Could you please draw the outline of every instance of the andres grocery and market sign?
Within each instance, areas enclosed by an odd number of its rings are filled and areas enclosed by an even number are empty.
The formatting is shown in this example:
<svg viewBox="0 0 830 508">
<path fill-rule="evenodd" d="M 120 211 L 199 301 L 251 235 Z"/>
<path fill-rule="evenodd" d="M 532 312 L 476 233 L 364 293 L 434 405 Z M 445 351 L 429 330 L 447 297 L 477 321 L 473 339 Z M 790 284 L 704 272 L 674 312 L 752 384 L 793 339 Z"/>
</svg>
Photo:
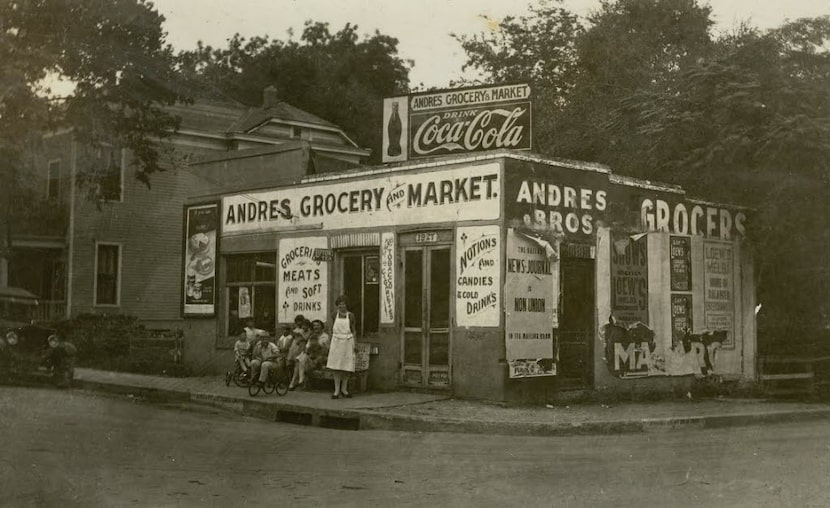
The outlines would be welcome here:
<svg viewBox="0 0 830 508">
<path fill-rule="evenodd" d="M 384 99 L 383 162 L 394 162 L 425 157 L 498 149 L 531 149 L 531 90 L 527 84 L 508 85 L 473 88 L 415 94 Z"/>
</svg>

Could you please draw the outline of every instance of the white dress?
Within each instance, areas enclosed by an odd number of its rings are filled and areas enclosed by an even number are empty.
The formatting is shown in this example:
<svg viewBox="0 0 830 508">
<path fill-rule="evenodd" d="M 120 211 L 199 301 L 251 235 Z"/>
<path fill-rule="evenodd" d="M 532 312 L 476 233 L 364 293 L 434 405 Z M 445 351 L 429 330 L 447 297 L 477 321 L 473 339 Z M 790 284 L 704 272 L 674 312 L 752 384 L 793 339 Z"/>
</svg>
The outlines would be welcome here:
<svg viewBox="0 0 830 508">
<path fill-rule="evenodd" d="M 349 315 L 343 316 L 338 312 L 333 323 L 330 347 L 326 366 L 328 369 L 341 371 L 355 372 L 355 355 L 354 351 L 355 345 L 354 339 L 351 330 Z"/>
</svg>

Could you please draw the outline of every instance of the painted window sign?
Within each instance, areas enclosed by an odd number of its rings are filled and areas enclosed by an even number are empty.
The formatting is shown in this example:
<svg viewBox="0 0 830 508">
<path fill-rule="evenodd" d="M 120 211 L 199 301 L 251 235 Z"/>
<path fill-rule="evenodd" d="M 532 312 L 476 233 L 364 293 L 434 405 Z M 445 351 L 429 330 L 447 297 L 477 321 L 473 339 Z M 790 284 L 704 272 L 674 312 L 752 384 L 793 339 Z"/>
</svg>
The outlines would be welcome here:
<svg viewBox="0 0 830 508">
<path fill-rule="evenodd" d="M 691 239 L 687 237 L 670 236 L 669 242 L 670 254 L 670 285 L 672 291 L 691 291 L 691 282 L 692 278 L 691 269 Z"/>
<path fill-rule="evenodd" d="M 266 191 L 227 196 L 222 199 L 223 235 L 272 231 L 306 226 L 333 229 L 361 228 L 430 222 L 497 219 L 499 215 L 500 167 L 496 162 L 422 173 L 397 174 L 332 183 L 319 183 L 311 186 L 291 187 Z"/>
<path fill-rule="evenodd" d="M 279 242 L 278 299 L 277 306 L 280 322 L 291 322 L 298 313 L 310 320 L 319 319 L 325 322 L 328 317 L 327 301 L 328 297 L 328 271 L 329 263 L 314 257 L 315 250 L 328 248 L 327 237 L 282 238 Z"/>
<path fill-rule="evenodd" d="M 461 89 L 439 92 L 429 92 L 384 99 L 383 162 L 394 162 L 425 157 L 496 149 L 500 148 L 522 150 L 531 150 L 532 127 L 531 90 L 527 84 L 515 84 Z"/>
<path fill-rule="evenodd" d="M 705 241 L 704 246 L 704 319 L 706 331 L 714 332 L 721 331 L 726 332 L 727 337 L 723 347 L 734 347 L 734 274 L 733 245 L 724 242 Z"/>
<path fill-rule="evenodd" d="M 709 238 L 719 238 L 723 240 L 728 240 L 736 236 L 744 236 L 746 227 L 746 213 L 739 211 L 734 211 L 716 206 L 681 202 L 671 204 L 666 201 L 658 199 L 642 199 L 640 213 L 641 226 L 644 231 L 654 231 L 672 233 L 678 235 L 703 236 Z"/>
<path fill-rule="evenodd" d="M 533 239 L 508 228 L 506 250 L 504 296 L 505 318 L 505 339 L 506 353 L 510 378 L 556 375 L 556 358 L 553 333 L 558 310 L 559 280 L 559 264 L 558 251 L 548 250 Z"/>
<path fill-rule="evenodd" d="M 466 327 L 473 326 L 498 326 L 501 309 L 499 297 L 501 264 L 500 259 L 500 230 L 498 225 L 472 227 L 459 227 L 456 231 L 456 318 L 458 326 Z"/>
<path fill-rule="evenodd" d="M 619 236 L 611 243 L 611 311 L 615 320 L 627 326 L 640 322 L 645 324 L 649 324 L 648 301 L 648 272 L 647 237 L 643 236 L 636 240 L 627 236 Z"/>
<path fill-rule="evenodd" d="M 395 234 L 392 232 L 386 232 L 381 235 L 381 256 L 380 260 L 381 282 L 381 305 L 380 322 L 386 324 L 390 324 L 394 323 L 395 309 L 395 247 Z"/>
<path fill-rule="evenodd" d="M 185 241 L 184 252 L 183 310 L 185 315 L 213 315 L 215 311 L 216 297 L 216 264 L 219 216 L 219 205 L 213 204 L 186 207 Z"/>
</svg>

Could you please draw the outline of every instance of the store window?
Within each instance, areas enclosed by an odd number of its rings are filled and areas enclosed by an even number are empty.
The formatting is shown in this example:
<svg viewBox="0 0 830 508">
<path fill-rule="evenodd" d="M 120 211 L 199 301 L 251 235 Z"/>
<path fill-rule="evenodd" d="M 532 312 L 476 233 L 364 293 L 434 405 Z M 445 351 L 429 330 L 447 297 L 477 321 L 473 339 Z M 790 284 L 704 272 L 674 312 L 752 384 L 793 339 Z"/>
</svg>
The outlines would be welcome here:
<svg viewBox="0 0 830 508">
<path fill-rule="evenodd" d="M 50 200 L 55 200 L 59 199 L 60 191 L 60 184 L 61 164 L 60 160 L 49 161 L 48 167 L 47 184 L 47 198 Z"/>
<path fill-rule="evenodd" d="M 97 306 L 106 305 L 119 305 L 120 281 L 120 255 L 121 247 L 119 244 L 97 243 L 96 248 L 95 268 L 96 272 L 95 285 L 95 300 L 94 304 Z"/>
<path fill-rule="evenodd" d="M 228 296 L 227 301 L 227 335 L 232 336 L 243 333 L 244 321 L 249 318 L 254 318 L 257 327 L 268 331 L 273 334 L 276 330 L 275 307 L 276 285 L 276 258 L 274 252 L 261 253 L 226 256 L 226 292 Z"/>
</svg>

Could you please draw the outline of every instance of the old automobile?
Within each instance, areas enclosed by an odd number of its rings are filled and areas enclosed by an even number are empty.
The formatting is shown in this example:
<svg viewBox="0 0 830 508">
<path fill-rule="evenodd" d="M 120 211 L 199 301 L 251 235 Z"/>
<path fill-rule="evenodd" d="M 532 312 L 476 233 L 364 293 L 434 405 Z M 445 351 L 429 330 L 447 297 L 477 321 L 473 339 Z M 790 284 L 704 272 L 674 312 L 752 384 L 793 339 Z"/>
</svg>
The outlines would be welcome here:
<svg viewBox="0 0 830 508">
<path fill-rule="evenodd" d="M 48 337 L 55 332 L 52 328 L 33 322 L 38 303 L 37 296 L 24 289 L 6 286 L 0 286 L 0 382 L 12 380 L 28 373 L 37 372 L 42 362 L 48 347 Z"/>
</svg>

